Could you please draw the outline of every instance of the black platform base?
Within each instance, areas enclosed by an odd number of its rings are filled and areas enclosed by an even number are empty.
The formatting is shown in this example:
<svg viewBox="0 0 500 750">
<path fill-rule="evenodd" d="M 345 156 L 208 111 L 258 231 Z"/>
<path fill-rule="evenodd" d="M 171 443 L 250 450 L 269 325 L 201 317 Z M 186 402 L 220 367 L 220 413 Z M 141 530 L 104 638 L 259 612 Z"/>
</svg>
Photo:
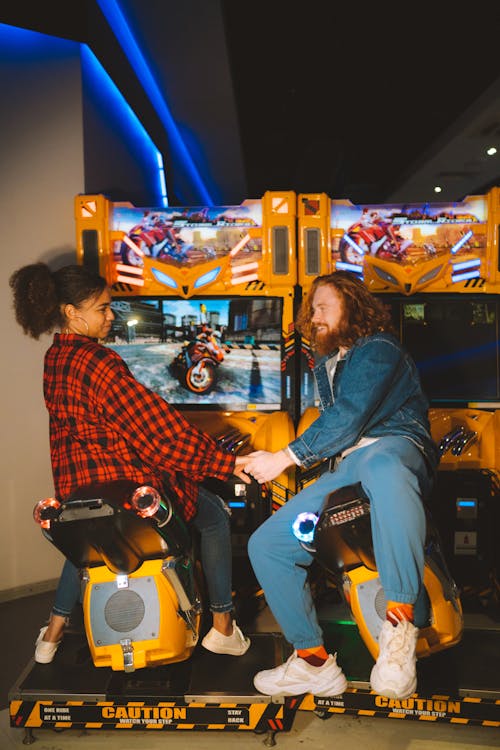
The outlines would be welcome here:
<svg viewBox="0 0 500 750">
<path fill-rule="evenodd" d="M 361 639 L 354 623 L 322 622 L 328 649 L 339 653 L 339 661 L 349 680 L 349 688 L 343 695 L 321 698 L 308 694 L 296 697 L 272 699 L 255 691 L 252 678 L 257 671 L 281 664 L 289 655 L 289 648 L 280 634 L 251 634 L 252 647 L 240 658 L 211 654 L 199 646 L 190 661 L 127 673 L 93 667 L 83 634 L 68 633 L 52 664 L 41 665 L 30 662 L 9 692 L 10 722 L 12 727 L 26 730 L 25 744 L 33 741 L 33 730 L 37 728 L 74 729 L 177 729 L 238 731 L 245 730 L 266 734 L 265 743 L 273 746 L 275 733 L 290 730 L 297 710 L 313 711 L 321 718 L 329 718 L 336 713 L 375 717 L 475 725 L 500 728 L 499 629 L 466 629 L 460 645 L 418 661 L 418 693 L 403 701 L 388 699 L 371 692 L 369 682 L 373 660 Z"/>
<path fill-rule="evenodd" d="M 25 728 L 28 742 L 32 741 L 32 732 L 34 728 L 125 729 L 192 729 L 251 730 L 268 735 L 266 744 L 274 744 L 273 737 L 276 732 L 290 731 L 299 700 L 295 698 L 273 701 L 255 690 L 252 680 L 257 671 L 281 664 L 286 657 L 285 642 L 279 634 L 251 634 L 252 646 L 242 658 L 212 654 L 199 646 L 190 660 L 176 664 L 138 670 L 132 673 L 114 672 L 110 669 L 93 667 L 84 635 L 68 633 L 52 664 L 40 665 L 31 661 L 9 693 L 10 721 L 12 727 Z"/>
</svg>

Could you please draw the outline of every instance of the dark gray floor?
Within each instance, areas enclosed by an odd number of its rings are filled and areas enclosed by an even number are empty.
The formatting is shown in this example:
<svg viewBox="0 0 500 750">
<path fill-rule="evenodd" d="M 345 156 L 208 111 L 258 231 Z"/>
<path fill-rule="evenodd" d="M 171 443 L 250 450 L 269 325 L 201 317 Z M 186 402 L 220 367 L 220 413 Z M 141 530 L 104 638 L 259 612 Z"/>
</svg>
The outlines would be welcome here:
<svg viewBox="0 0 500 750">
<path fill-rule="evenodd" d="M 8 706 L 8 692 L 34 653 L 34 644 L 40 628 L 47 622 L 54 597 L 54 590 L 43 593 L 0 603 L 0 641 L 3 645 L 2 654 L 2 668 L 0 672 L 0 711 Z"/>
</svg>

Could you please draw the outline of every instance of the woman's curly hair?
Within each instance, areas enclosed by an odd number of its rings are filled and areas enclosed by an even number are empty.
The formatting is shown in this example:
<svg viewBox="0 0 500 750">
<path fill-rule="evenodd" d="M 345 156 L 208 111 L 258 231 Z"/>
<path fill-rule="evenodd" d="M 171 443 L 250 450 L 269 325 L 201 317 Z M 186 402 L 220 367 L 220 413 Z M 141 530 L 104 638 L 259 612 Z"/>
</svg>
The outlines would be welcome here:
<svg viewBox="0 0 500 750">
<path fill-rule="evenodd" d="M 339 328 L 339 345 L 350 348 L 358 338 L 368 336 L 381 331 L 395 333 L 390 313 L 384 304 L 370 292 L 364 283 L 350 272 L 338 271 L 331 274 L 316 277 L 306 297 L 303 301 L 299 310 L 296 321 L 296 327 L 303 337 L 309 341 L 314 350 L 315 340 L 315 331 L 312 323 L 314 294 L 320 286 L 331 286 L 342 297 L 345 314 Z"/>
<path fill-rule="evenodd" d="M 61 327 L 64 322 L 61 305 L 72 304 L 77 307 L 85 300 L 99 295 L 107 286 L 106 280 L 99 275 L 80 265 L 69 265 L 52 272 L 47 264 L 40 262 L 24 266 L 13 273 L 9 280 L 14 299 L 14 309 L 16 320 L 23 328 L 24 333 L 37 340 L 42 333 L 49 333 L 57 327 Z"/>
</svg>

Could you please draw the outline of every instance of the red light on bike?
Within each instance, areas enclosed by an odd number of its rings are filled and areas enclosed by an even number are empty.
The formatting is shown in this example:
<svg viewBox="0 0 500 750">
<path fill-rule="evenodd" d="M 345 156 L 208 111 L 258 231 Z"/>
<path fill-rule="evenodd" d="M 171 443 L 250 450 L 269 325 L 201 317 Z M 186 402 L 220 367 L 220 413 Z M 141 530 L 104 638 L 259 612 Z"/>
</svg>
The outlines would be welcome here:
<svg viewBox="0 0 500 750">
<path fill-rule="evenodd" d="M 38 502 L 35 506 L 33 512 L 33 517 L 36 523 L 37 523 L 44 529 L 49 529 L 50 527 L 51 520 L 58 516 L 57 512 L 61 506 L 61 503 L 55 498 L 49 497 L 51 498 L 46 498 Z"/>
<path fill-rule="evenodd" d="M 136 489 L 133 494 L 130 501 L 133 508 L 138 515 L 143 518 L 148 518 L 156 514 L 161 505 L 161 497 L 157 490 L 149 486 L 141 486 Z"/>
</svg>

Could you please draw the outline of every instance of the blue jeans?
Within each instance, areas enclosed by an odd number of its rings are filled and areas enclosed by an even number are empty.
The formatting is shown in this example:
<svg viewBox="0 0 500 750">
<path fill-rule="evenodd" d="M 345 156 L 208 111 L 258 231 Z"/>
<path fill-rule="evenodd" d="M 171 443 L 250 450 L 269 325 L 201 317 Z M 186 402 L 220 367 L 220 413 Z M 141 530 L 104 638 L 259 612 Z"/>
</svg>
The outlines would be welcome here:
<svg viewBox="0 0 500 750">
<path fill-rule="evenodd" d="M 232 593 L 232 557 L 229 512 L 222 499 L 202 486 L 199 489 L 197 513 L 192 523 L 200 533 L 201 543 L 201 560 L 207 584 L 210 611 L 220 613 L 230 612 L 233 608 Z M 52 613 L 65 617 L 69 616 L 81 597 L 81 587 L 78 570 L 70 561 L 66 559 L 56 591 Z"/>
<path fill-rule="evenodd" d="M 307 578 L 307 568 L 312 562 L 312 555 L 302 548 L 292 532 L 292 523 L 300 512 L 319 513 L 329 492 L 344 486 L 360 482 L 370 499 L 372 535 L 377 568 L 386 599 L 407 603 L 414 603 L 426 594 L 422 584 L 424 565 L 424 548 L 426 528 L 424 507 L 421 499 L 430 491 L 432 478 L 422 453 L 409 439 L 402 437 L 383 437 L 371 445 L 356 450 L 342 460 L 335 472 L 327 472 L 300 492 L 263 523 L 250 537 L 248 551 L 255 574 L 263 589 L 268 604 L 286 639 L 295 649 L 312 648 L 322 644 L 323 638 Z"/>
</svg>

